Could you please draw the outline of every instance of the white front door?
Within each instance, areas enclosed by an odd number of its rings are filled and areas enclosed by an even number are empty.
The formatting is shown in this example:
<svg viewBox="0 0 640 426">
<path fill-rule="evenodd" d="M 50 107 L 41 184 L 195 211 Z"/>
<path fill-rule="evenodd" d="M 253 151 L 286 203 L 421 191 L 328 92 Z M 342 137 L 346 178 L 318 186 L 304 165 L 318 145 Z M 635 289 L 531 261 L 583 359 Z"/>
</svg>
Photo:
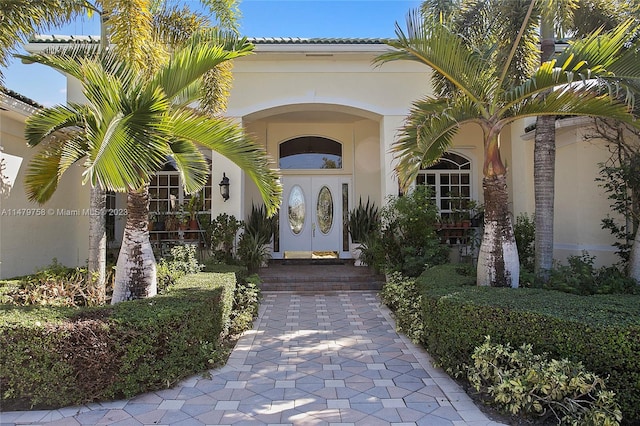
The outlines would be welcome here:
<svg viewBox="0 0 640 426">
<path fill-rule="evenodd" d="M 343 230 L 343 197 L 348 196 L 343 194 L 343 183 L 348 191 L 349 178 L 334 176 L 327 177 L 321 176 L 284 176 L 283 181 L 283 203 L 280 212 L 280 251 L 284 256 L 284 252 L 335 252 L 338 256 L 343 250 L 342 244 Z"/>
</svg>

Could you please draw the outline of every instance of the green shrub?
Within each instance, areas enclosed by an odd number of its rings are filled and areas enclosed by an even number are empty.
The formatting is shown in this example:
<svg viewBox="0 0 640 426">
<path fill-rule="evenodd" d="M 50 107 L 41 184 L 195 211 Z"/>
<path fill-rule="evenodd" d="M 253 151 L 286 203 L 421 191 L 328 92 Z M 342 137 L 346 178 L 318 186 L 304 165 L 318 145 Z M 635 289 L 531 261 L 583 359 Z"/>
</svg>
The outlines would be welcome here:
<svg viewBox="0 0 640 426">
<path fill-rule="evenodd" d="M 225 263 L 234 263 L 234 252 L 236 239 L 238 232 L 244 226 L 243 222 L 236 219 L 235 216 L 224 213 L 219 215 L 214 219 L 204 223 L 203 226 L 205 233 L 210 239 L 210 246 L 213 252 L 213 256 L 218 262 Z"/>
<path fill-rule="evenodd" d="M 199 272 L 205 267 L 198 262 L 196 246 L 192 244 L 176 245 L 171 248 L 169 257 L 160 259 L 157 263 L 157 281 L 158 293 L 163 293 L 171 286 L 175 284 L 179 279 L 188 274 L 194 274 Z"/>
<path fill-rule="evenodd" d="M 517 346 L 530 343 L 537 351 L 546 352 L 553 358 L 582 362 L 587 370 L 607 379 L 607 386 L 617 395 L 625 422 L 640 422 L 640 295 L 604 295 L 582 296 L 540 289 L 475 287 L 475 278 L 458 274 L 456 265 L 443 265 L 428 269 L 415 281 L 423 297 L 422 316 L 424 327 L 423 342 L 429 352 L 441 366 L 454 375 L 462 374 L 464 365 L 471 365 L 474 348 L 482 344 L 486 335 L 490 335 L 495 342 Z"/>
<path fill-rule="evenodd" d="M 381 299 L 394 313 L 397 329 L 405 334 L 416 344 L 420 341 L 423 334 L 423 326 L 421 314 L 422 297 L 418 291 L 415 280 L 403 277 L 399 272 L 393 272 L 387 277 L 387 281 L 380 292 Z"/>
<path fill-rule="evenodd" d="M 467 368 L 467 377 L 476 391 L 489 395 L 499 407 L 511 414 L 534 415 L 548 419 L 552 418 L 557 424 L 572 425 L 618 425 L 622 415 L 612 392 L 606 390 L 604 380 L 585 370 L 582 364 L 566 360 L 549 360 L 546 354 L 534 354 L 531 345 L 523 345 L 518 349 L 512 349 L 510 345 L 492 344 L 488 335 L 485 342 L 475 350 L 472 356 L 473 364 Z"/>
<path fill-rule="evenodd" d="M 360 197 L 358 206 L 349 212 L 348 225 L 348 231 L 351 237 L 352 243 L 359 243 L 364 242 L 367 237 L 380 231 L 380 215 L 378 207 L 368 199 L 366 205 L 364 205 Z"/>
<path fill-rule="evenodd" d="M 61 264 L 54 258 L 51 264 L 35 273 L 10 282 L 4 282 L 1 302 L 19 305 L 42 305 L 65 306 L 95 306 L 100 302 L 89 281 L 88 273 L 86 268 L 70 268 Z"/>
<path fill-rule="evenodd" d="M 570 256 L 567 260 L 567 265 L 558 264 L 552 269 L 549 281 L 543 284 L 534 283 L 534 287 L 541 287 L 547 289 L 582 295 L 607 294 L 638 294 L 640 289 L 636 282 L 631 278 L 627 277 L 624 273 L 615 266 L 596 268 L 594 267 L 595 257 L 583 252 L 582 256 Z"/>
<path fill-rule="evenodd" d="M 437 209 L 433 203 L 428 188 L 419 185 L 410 193 L 401 197 L 389 197 L 387 204 L 381 209 L 382 228 L 380 233 L 372 234 L 364 238 L 361 259 L 378 270 L 397 271 L 406 276 L 413 277 L 418 276 L 425 268 L 446 262 L 449 256 L 449 247 L 441 243 L 436 231 L 436 227 L 439 217 Z"/>
<path fill-rule="evenodd" d="M 514 234 L 518 251 L 521 269 L 527 272 L 534 272 L 535 254 L 535 215 L 530 217 L 525 213 L 521 213 L 516 217 L 516 221 L 514 225 Z"/>
<path fill-rule="evenodd" d="M 222 343 L 229 330 L 235 283 L 235 275 L 201 273 L 182 277 L 167 293 L 148 299 L 132 301 L 99 308 L 75 309 L 52 307 L 19 307 L 1 304 L 0 335 L 0 393 L 3 408 L 17 401 L 28 406 L 56 407 L 116 398 L 127 398 L 146 391 L 168 387 L 186 376 L 209 369 L 225 350 Z"/>
<path fill-rule="evenodd" d="M 231 315 L 231 320 L 230 333 L 235 335 L 243 332 L 251 327 L 253 320 L 257 318 L 260 298 L 260 279 L 256 274 L 252 274 L 243 281 L 239 281 L 235 290 L 233 308 Z"/>
</svg>

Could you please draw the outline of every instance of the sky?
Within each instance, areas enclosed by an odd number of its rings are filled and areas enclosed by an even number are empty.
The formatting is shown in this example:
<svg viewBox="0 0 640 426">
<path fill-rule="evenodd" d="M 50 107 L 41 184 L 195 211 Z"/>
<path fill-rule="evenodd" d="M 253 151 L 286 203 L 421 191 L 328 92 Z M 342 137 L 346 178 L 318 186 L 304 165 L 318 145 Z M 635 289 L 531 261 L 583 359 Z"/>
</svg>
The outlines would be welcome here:
<svg viewBox="0 0 640 426">
<path fill-rule="evenodd" d="M 395 33 L 395 23 L 399 22 L 403 28 L 407 12 L 420 6 L 421 1 L 410 0 L 241 0 L 240 9 L 242 16 L 240 20 L 240 34 L 250 37 L 293 37 L 380 38 L 393 37 Z M 5 77 L 4 85 L 9 89 L 28 97 L 45 106 L 64 104 L 66 100 L 66 80 L 61 74 L 42 65 L 36 64 L 26 65 L 14 60 L 8 69 L 3 70 Z M 65 26 L 47 31 L 47 34 L 76 35 L 99 35 L 99 20 L 85 17 Z M 196 0 L 181 0 L 195 8 L 200 3 Z"/>
</svg>

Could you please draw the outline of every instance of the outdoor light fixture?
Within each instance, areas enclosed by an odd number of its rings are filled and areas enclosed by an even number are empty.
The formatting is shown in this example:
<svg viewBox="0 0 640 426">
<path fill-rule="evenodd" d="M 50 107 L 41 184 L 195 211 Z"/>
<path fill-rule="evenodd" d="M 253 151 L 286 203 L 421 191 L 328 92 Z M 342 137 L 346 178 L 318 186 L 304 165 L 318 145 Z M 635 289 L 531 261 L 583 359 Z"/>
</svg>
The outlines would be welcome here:
<svg viewBox="0 0 640 426">
<path fill-rule="evenodd" d="M 226 173 L 223 173 L 223 177 L 220 183 L 219 182 L 220 189 L 220 193 L 225 202 L 229 199 L 230 195 L 229 194 L 229 188 L 230 184 L 229 179 L 230 178 L 226 177 Z"/>
</svg>

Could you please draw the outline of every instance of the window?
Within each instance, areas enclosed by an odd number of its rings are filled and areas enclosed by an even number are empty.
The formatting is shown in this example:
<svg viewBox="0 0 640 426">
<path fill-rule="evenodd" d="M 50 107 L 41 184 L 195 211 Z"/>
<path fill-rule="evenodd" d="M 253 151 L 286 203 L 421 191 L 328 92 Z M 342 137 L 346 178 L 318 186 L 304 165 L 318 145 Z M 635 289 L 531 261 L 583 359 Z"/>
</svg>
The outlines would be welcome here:
<svg viewBox="0 0 640 426">
<path fill-rule="evenodd" d="M 149 189 L 150 197 L 150 212 L 165 214 L 171 212 L 175 212 L 179 210 L 180 206 L 186 206 L 192 197 L 184 192 L 180 177 L 178 171 L 160 171 L 152 178 Z M 203 200 L 203 211 L 210 211 L 212 204 L 212 193 L 211 176 L 208 181 L 200 193 L 201 200 Z"/>
<path fill-rule="evenodd" d="M 279 165 L 280 169 L 342 169 L 342 145 L 338 142 L 322 137 L 308 136 L 291 139 L 281 143 L 279 147 Z"/>
<path fill-rule="evenodd" d="M 442 157 L 438 163 L 426 169 L 419 172 L 416 180 L 416 184 L 421 185 L 426 185 L 432 189 L 433 193 L 433 199 L 440 212 L 442 217 L 450 217 L 453 212 L 466 209 L 471 199 L 471 161 L 458 154 L 447 152 Z"/>
</svg>

